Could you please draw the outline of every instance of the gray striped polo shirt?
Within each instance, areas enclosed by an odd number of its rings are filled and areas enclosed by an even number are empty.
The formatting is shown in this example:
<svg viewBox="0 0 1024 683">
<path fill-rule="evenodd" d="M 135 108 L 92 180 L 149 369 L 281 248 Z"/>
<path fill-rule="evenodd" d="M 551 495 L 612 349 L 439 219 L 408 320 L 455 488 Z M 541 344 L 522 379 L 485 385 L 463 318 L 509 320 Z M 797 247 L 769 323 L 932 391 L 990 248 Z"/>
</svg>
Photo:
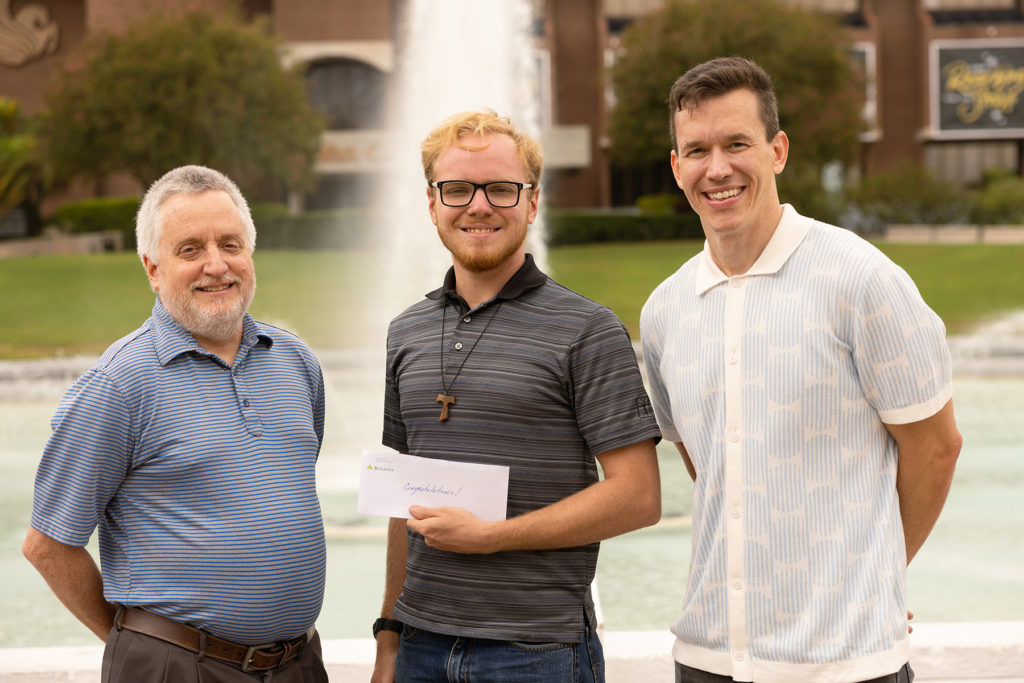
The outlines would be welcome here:
<svg viewBox="0 0 1024 683">
<path fill-rule="evenodd" d="M 614 312 L 550 280 L 527 254 L 527 261 L 496 297 L 471 310 L 455 292 L 454 272 L 450 269 L 443 286 L 398 316 L 389 326 L 383 444 L 416 456 L 510 466 L 507 516 L 512 517 L 552 504 L 599 481 L 595 455 L 659 436 L 628 334 Z M 599 544 L 545 551 L 512 551 L 481 555 L 456 554 L 428 547 L 420 534 L 410 531 L 406 581 L 394 612 L 398 618 L 411 625 L 438 633 L 508 640 L 578 642 L 583 636 L 585 610 L 593 617 L 589 586 L 594 576 Z M 443 392 L 457 396 L 448 420 L 440 423 L 437 396 Z"/>
</svg>

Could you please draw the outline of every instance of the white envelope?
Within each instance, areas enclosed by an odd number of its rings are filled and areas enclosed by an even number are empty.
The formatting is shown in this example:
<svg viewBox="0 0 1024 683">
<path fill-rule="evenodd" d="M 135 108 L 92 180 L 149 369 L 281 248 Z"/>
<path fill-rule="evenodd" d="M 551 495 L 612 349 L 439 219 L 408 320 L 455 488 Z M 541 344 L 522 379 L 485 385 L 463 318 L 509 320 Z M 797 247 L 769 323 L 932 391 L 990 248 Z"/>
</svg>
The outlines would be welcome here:
<svg viewBox="0 0 1024 683">
<path fill-rule="evenodd" d="M 426 458 L 390 452 L 363 451 L 362 457 L 357 509 L 358 513 L 399 518 L 412 518 L 408 510 L 411 505 L 434 507 L 457 507 L 467 509 L 483 521 L 501 521 L 506 519 L 509 467 Z"/>
</svg>

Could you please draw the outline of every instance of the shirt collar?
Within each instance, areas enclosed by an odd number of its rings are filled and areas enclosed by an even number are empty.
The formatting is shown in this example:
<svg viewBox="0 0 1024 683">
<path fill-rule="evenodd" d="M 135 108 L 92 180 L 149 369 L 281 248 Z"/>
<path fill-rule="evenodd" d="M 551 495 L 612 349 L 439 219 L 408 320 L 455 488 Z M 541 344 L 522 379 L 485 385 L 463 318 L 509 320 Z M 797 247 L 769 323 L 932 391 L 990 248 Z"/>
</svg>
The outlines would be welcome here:
<svg viewBox="0 0 1024 683">
<path fill-rule="evenodd" d="M 782 217 L 767 245 L 751 267 L 743 276 L 770 275 L 778 272 L 803 240 L 809 229 L 809 222 L 799 215 L 790 204 L 784 204 Z M 699 295 L 730 279 L 714 262 L 707 241 L 700 256 L 695 281 L 695 293 Z"/>
<path fill-rule="evenodd" d="M 533 255 L 528 253 L 525 256 L 525 262 L 520 268 L 504 285 L 495 297 L 495 300 L 510 300 L 518 297 L 528 290 L 544 284 L 549 277 L 536 266 Z M 462 302 L 462 298 L 455 291 L 456 284 L 454 266 L 447 271 L 442 287 L 425 294 L 428 299 L 438 300 L 446 295 Z"/>
<path fill-rule="evenodd" d="M 155 348 L 160 365 L 165 366 L 180 355 L 193 352 L 203 355 L 212 355 L 202 348 L 190 333 L 183 328 L 177 321 L 173 319 L 158 297 L 152 309 L 151 326 L 156 337 Z M 263 330 L 250 314 L 246 313 L 243 319 L 243 332 L 240 346 L 247 350 L 261 343 L 270 348 L 273 344 L 273 338 Z"/>
</svg>

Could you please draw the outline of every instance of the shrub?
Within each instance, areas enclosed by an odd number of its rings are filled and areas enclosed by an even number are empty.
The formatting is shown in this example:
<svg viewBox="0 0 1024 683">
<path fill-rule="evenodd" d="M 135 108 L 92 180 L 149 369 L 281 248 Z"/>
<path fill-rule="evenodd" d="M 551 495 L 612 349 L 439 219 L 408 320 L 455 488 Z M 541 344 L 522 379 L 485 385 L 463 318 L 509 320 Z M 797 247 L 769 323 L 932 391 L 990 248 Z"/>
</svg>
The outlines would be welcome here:
<svg viewBox="0 0 1024 683">
<path fill-rule="evenodd" d="M 777 180 L 780 202 L 789 203 L 801 214 L 828 223 L 845 227 L 842 217 L 844 199 L 841 192 L 833 193 L 826 191 L 822 185 L 821 176 L 818 169 L 806 166 L 791 168 L 787 166 Z"/>
<path fill-rule="evenodd" d="M 54 219 L 60 227 L 70 232 L 93 232 L 107 230 L 116 230 L 122 233 L 126 249 L 134 249 L 136 244 L 135 237 L 135 219 L 141 200 L 136 197 L 103 197 L 83 200 L 66 204 L 58 208 L 54 214 Z"/>
<path fill-rule="evenodd" d="M 1008 171 L 1002 170 L 990 170 L 986 173 L 983 186 L 973 194 L 970 215 L 971 222 L 985 224 L 1015 224 L 1024 223 L 1024 179 Z"/>
<path fill-rule="evenodd" d="M 936 177 L 928 170 L 909 162 L 905 162 L 889 171 L 865 178 L 850 194 L 851 210 L 844 220 L 845 226 L 864 232 L 881 232 L 888 224 L 937 224 L 960 223 L 966 219 L 969 209 L 968 199 L 964 193 L 955 186 Z"/>
<path fill-rule="evenodd" d="M 335 249 L 363 247 L 370 244 L 372 235 L 368 228 L 372 223 L 369 209 L 340 209 L 313 211 L 293 216 L 288 214 L 287 209 L 281 205 L 264 205 L 253 206 L 253 217 L 258 230 L 257 244 L 260 249 Z"/>
<path fill-rule="evenodd" d="M 545 214 L 548 242 L 552 246 L 599 242 L 700 239 L 704 237 L 699 218 L 695 213 L 645 214 L 638 212 L 565 210 L 549 209 Z"/>
<path fill-rule="evenodd" d="M 665 215 L 676 213 L 679 205 L 681 194 L 677 193 L 675 194 L 660 194 L 644 195 L 637 198 L 636 205 L 642 215 Z"/>
</svg>

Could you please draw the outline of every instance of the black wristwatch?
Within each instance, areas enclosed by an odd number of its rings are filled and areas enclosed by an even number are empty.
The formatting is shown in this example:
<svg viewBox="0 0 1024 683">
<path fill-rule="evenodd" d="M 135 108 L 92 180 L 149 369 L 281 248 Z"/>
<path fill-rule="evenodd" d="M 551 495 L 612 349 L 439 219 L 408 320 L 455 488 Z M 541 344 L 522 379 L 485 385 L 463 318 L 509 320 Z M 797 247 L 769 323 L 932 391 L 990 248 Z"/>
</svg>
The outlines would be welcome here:
<svg viewBox="0 0 1024 683">
<path fill-rule="evenodd" d="M 375 620 L 372 627 L 372 633 L 375 640 L 378 634 L 382 630 L 392 631 L 401 634 L 403 623 L 397 620 L 382 617 Z"/>
</svg>

